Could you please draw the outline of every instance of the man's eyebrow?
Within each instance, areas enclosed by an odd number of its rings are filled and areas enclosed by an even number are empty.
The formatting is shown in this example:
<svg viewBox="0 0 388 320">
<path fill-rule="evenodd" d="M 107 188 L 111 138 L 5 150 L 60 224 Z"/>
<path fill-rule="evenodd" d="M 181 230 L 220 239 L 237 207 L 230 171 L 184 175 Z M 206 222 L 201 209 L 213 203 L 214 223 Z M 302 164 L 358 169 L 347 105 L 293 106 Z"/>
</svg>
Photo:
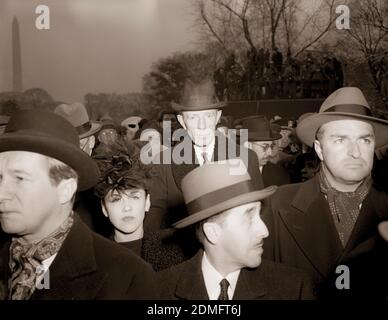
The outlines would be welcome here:
<svg viewBox="0 0 388 320">
<path fill-rule="evenodd" d="M 249 208 L 245 210 L 245 214 L 249 216 L 250 216 L 254 213 L 256 212 L 256 206 Z"/>
<path fill-rule="evenodd" d="M 328 137 L 332 137 L 345 138 L 349 137 L 349 135 L 345 134 L 332 134 Z M 362 138 L 375 137 L 374 134 L 368 133 L 369 134 L 364 134 L 359 136 L 358 138 Z"/>
<path fill-rule="evenodd" d="M 360 138 L 372 138 L 370 137 L 374 138 L 376 136 L 373 134 L 370 133 L 362 135 L 361 134 Z"/>
<path fill-rule="evenodd" d="M 349 136 L 345 134 L 344 134 L 330 134 L 329 137 L 336 137 L 345 138 Z"/>
<path fill-rule="evenodd" d="M 20 169 L 10 169 L 9 171 L 15 174 L 20 174 L 30 176 L 32 176 L 31 173 L 28 172 L 24 170 Z"/>
</svg>

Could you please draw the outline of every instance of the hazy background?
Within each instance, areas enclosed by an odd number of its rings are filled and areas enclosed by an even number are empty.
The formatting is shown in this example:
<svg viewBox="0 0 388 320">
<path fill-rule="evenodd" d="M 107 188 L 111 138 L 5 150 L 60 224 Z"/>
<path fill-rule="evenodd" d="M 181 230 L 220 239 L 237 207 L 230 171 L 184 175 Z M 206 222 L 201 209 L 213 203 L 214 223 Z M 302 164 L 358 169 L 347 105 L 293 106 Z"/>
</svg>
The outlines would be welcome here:
<svg viewBox="0 0 388 320">
<path fill-rule="evenodd" d="M 23 89 L 40 87 L 48 91 L 54 99 L 68 102 L 81 101 L 86 93 L 110 92 L 123 93 L 141 91 L 142 76 L 150 70 L 151 64 L 161 57 L 166 56 L 174 52 L 194 49 L 196 40 L 192 25 L 193 18 L 190 12 L 190 0 L 7 0 L 0 0 L 0 92 L 12 90 L 12 81 L 11 34 L 13 17 L 17 16 L 19 22 L 22 54 Z M 35 7 L 40 4 L 47 5 L 50 9 L 50 30 L 39 30 L 35 28 L 35 21 L 38 16 L 35 12 Z"/>
</svg>

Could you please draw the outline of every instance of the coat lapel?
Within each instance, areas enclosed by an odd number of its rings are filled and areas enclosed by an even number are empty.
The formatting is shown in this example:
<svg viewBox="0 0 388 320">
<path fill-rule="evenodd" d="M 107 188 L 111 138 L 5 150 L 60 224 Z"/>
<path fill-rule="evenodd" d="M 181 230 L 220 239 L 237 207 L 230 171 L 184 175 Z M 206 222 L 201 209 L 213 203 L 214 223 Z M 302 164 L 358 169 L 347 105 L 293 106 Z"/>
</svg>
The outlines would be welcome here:
<svg viewBox="0 0 388 320">
<path fill-rule="evenodd" d="M 186 263 L 185 270 L 181 274 L 177 283 L 175 294 L 177 298 L 188 300 L 209 300 L 201 268 L 201 263 L 203 254 L 203 250 L 199 250 L 197 254 Z"/>
<path fill-rule="evenodd" d="M 105 273 L 98 272 L 94 254 L 94 247 L 91 232 L 83 223 L 78 216 L 75 216 L 74 223 L 71 230 L 68 235 L 49 269 L 50 289 L 41 289 L 34 292 L 32 299 L 46 300 L 59 299 L 63 300 L 78 299 L 94 299 L 104 281 L 107 276 Z"/>
<path fill-rule="evenodd" d="M 360 213 L 357 219 L 347 244 L 340 258 L 340 261 L 345 261 L 353 257 L 361 254 L 371 250 L 376 244 L 378 240 L 377 230 L 377 226 L 381 219 L 378 214 L 377 209 L 375 204 L 378 204 L 380 200 L 377 197 L 376 190 L 372 187 L 370 191 L 365 199 L 361 208 Z"/>
<path fill-rule="evenodd" d="M 187 138 L 172 149 L 172 153 L 171 166 L 172 174 L 176 185 L 181 191 L 181 182 L 184 176 L 186 175 L 197 167 L 199 166 L 198 159 L 197 161 L 194 149 L 193 145 L 190 141 L 191 154 L 191 158 L 189 162 L 190 163 L 176 163 L 173 159 L 174 154 L 180 150 L 181 157 L 184 157 L 181 153 L 188 149 L 187 148 L 187 142 L 189 139 Z"/>
<path fill-rule="evenodd" d="M 329 207 L 324 195 L 320 192 L 318 178 L 316 177 L 302 184 L 296 195 L 291 203 L 291 210 L 280 209 L 279 213 L 281 218 L 302 252 L 318 272 L 324 276 L 330 272 L 335 262 L 342 252 L 342 246 L 338 234 L 331 216 Z M 317 238 L 317 242 L 312 240 Z"/>
<path fill-rule="evenodd" d="M 8 295 L 8 290 L 9 268 L 9 254 L 10 240 L 8 239 L 1 243 L 0 254 L 0 300 L 4 300 L 7 299 Z"/>
<path fill-rule="evenodd" d="M 233 300 L 255 300 L 264 297 L 267 293 L 267 289 L 265 284 L 263 280 L 263 275 L 262 270 L 259 266 L 257 269 L 242 269 L 239 276 L 233 298 Z"/>
</svg>

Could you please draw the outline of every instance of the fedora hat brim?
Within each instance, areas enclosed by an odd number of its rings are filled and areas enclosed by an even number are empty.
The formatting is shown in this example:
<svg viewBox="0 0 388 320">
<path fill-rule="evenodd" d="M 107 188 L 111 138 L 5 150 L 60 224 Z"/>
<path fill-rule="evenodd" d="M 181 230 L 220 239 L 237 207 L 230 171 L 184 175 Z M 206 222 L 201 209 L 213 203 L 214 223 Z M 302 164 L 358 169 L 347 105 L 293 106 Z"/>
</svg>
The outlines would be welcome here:
<svg viewBox="0 0 388 320">
<path fill-rule="evenodd" d="M 249 132 L 248 130 L 248 141 L 273 141 L 278 140 L 282 138 L 281 134 L 277 133 L 278 132 L 273 133 L 273 137 L 262 136 L 260 133 L 256 132 Z M 236 134 L 236 135 L 240 136 L 241 134 L 239 130 Z"/>
<path fill-rule="evenodd" d="M 171 105 L 174 111 L 178 112 L 187 111 L 199 111 L 213 109 L 220 109 L 226 106 L 227 104 L 226 102 L 222 102 L 216 103 L 209 105 L 203 105 L 187 106 L 175 103 L 176 102 L 172 102 Z"/>
<path fill-rule="evenodd" d="M 86 132 L 79 135 L 79 139 L 82 139 L 90 136 L 94 134 L 99 131 L 102 127 L 102 125 L 103 124 L 91 121 L 90 120 L 91 125 L 91 129 Z"/>
<path fill-rule="evenodd" d="M 173 224 L 174 228 L 183 228 L 196 223 L 203 220 L 227 210 L 244 204 L 256 201 L 262 200 L 274 194 L 277 188 L 276 186 L 271 186 L 264 189 L 254 191 L 237 196 L 200 211 L 189 216 Z"/>
<path fill-rule="evenodd" d="M 254 132 L 250 133 L 248 131 L 248 141 L 273 141 L 278 140 L 282 138 L 281 134 L 277 133 L 275 133 L 274 132 L 273 137 L 267 137 L 261 136 L 261 135 Z"/>
<path fill-rule="evenodd" d="M 374 128 L 375 138 L 375 148 L 378 148 L 388 144 L 388 121 L 381 119 L 364 115 L 359 115 L 354 113 L 336 112 L 329 112 L 325 113 L 321 113 L 312 115 L 306 118 L 299 123 L 296 129 L 297 135 L 302 142 L 312 148 L 316 137 L 316 133 L 319 128 L 324 124 L 330 122 L 338 120 L 357 120 L 364 121 L 371 124 Z"/>
<path fill-rule="evenodd" d="M 13 151 L 27 151 L 41 154 L 59 160 L 68 165 L 76 171 L 79 177 L 78 182 L 78 190 L 81 191 L 86 190 L 92 187 L 97 183 L 99 176 L 99 169 L 95 163 L 85 152 L 73 145 L 63 140 L 41 135 L 34 134 L 29 132 L 23 133 L 18 133 L 7 133 L 6 135 L 0 136 L 0 152 Z"/>
</svg>

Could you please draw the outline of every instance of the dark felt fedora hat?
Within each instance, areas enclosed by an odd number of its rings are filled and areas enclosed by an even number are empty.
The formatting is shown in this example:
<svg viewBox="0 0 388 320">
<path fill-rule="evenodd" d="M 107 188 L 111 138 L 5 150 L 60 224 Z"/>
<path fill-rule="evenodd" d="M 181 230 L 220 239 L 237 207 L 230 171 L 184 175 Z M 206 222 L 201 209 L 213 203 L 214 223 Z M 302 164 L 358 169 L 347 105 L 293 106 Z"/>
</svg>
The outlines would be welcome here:
<svg viewBox="0 0 388 320">
<path fill-rule="evenodd" d="M 365 97 L 360 89 L 356 87 L 343 87 L 333 92 L 322 104 L 318 113 L 309 116 L 301 121 L 296 128 L 297 135 L 302 142 L 312 148 L 318 129 L 324 124 L 332 121 L 341 120 L 358 120 L 370 123 L 374 128 L 376 142 L 375 146 L 378 148 L 387 144 L 388 144 L 388 121 L 377 118 L 372 116 L 371 109 Z"/>
<path fill-rule="evenodd" d="M 241 159 L 234 159 L 224 161 L 214 162 L 198 167 L 187 174 L 182 180 L 182 191 L 189 216 L 173 224 L 175 228 L 182 228 L 193 224 L 208 218 L 224 211 L 247 203 L 261 200 L 270 196 L 276 191 L 277 187 L 273 186 L 265 188 L 261 179 L 251 178 L 247 170 L 244 173 L 232 171 L 238 168 L 246 167 Z"/>
<path fill-rule="evenodd" d="M 79 174 L 78 190 L 85 190 L 93 186 L 97 183 L 99 176 L 99 171 L 97 166 L 93 160 L 84 152 L 79 148 L 79 137 L 75 129 L 72 124 L 62 117 L 52 112 L 41 110 L 22 110 L 14 113 L 10 119 L 5 129 L 4 134 L 0 136 L 0 152 L 11 151 L 27 151 L 42 154 L 59 160 L 73 168 Z"/>
<path fill-rule="evenodd" d="M 72 124 L 76 129 L 78 133 L 80 139 L 88 137 L 94 134 L 100 130 L 102 126 L 102 123 L 95 122 L 90 120 L 85 106 L 78 102 L 71 104 L 60 104 L 55 108 L 54 112 L 62 116 Z"/>
<path fill-rule="evenodd" d="M 280 139 L 282 137 L 278 130 L 278 126 L 272 125 L 266 117 L 262 115 L 253 116 L 247 117 L 242 119 L 242 129 L 248 129 L 248 141 L 271 141 Z"/>
<path fill-rule="evenodd" d="M 196 83 L 188 79 L 185 83 L 181 97 L 178 103 L 172 102 L 172 107 L 175 111 L 179 112 L 186 111 L 198 111 L 212 109 L 218 109 L 226 106 L 226 102 L 221 102 L 217 99 L 213 82 L 210 80 L 205 80 L 199 83 Z"/>
</svg>

